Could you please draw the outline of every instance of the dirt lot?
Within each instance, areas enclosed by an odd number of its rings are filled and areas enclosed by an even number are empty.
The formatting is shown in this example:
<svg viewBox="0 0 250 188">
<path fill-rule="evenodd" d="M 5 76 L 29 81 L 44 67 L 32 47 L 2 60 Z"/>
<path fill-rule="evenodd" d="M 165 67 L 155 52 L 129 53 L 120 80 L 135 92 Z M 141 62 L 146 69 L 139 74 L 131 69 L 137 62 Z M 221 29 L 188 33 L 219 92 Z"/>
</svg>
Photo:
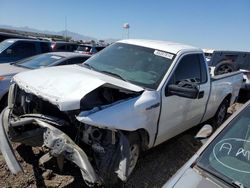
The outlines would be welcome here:
<svg viewBox="0 0 250 188">
<path fill-rule="evenodd" d="M 162 186 L 185 162 L 198 150 L 201 144 L 193 138 L 199 129 L 199 127 L 196 127 L 162 144 L 157 147 L 146 152 L 140 158 L 137 166 L 131 177 L 128 181 L 125 187 L 130 188 L 157 188 Z M 38 161 L 41 151 L 38 149 L 32 149 L 26 146 L 16 144 L 15 146 L 18 159 L 21 163 L 24 169 L 25 174 L 12 175 L 6 165 L 1 154 L 0 157 L 0 187 L 65 187 L 69 188 L 78 187 L 83 187 L 84 182 L 78 169 L 68 162 L 65 165 L 63 173 L 57 168 L 54 160 L 44 166 L 39 166 Z M 233 112 L 242 104 L 238 103 L 228 112 Z"/>
</svg>

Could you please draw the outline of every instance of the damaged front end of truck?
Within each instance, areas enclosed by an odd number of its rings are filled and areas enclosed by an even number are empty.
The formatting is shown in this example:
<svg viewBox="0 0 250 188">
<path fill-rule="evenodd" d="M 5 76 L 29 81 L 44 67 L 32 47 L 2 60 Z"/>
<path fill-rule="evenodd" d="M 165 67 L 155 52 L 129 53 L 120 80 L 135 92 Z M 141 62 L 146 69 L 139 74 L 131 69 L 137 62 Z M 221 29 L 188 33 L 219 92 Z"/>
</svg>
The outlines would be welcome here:
<svg viewBox="0 0 250 188">
<path fill-rule="evenodd" d="M 139 96 L 142 92 L 134 92 L 106 85 L 102 85 L 92 91 L 83 97 L 80 102 L 80 109 L 76 110 L 61 111 L 58 106 L 32 93 L 28 92 L 23 88 L 20 87 L 15 83 L 10 86 L 8 103 L 8 107 L 2 112 L 0 122 L 0 137 L 1 151 L 12 173 L 16 173 L 23 170 L 15 156 L 10 142 L 16 142 L 35 147 L 45 147 L 47 152 L 40 158 L 39 162 L 44 163 L 53 158 L 57 158 L 58 168 L 63 169 L 64 159 L 71 161 L 78 166 L 87 185 L 91 187 L 100 186 L 104 185 L 110 187 L 120 181 L 125 182 L 130 172 L 129 167 L 130 148 L 128 137 L 124 131 L 103 125 L 96 123 L 92 124 L 93 120 L 90 114 L 94 114 L 113 106 L 133 100 Z"/>
</svg>

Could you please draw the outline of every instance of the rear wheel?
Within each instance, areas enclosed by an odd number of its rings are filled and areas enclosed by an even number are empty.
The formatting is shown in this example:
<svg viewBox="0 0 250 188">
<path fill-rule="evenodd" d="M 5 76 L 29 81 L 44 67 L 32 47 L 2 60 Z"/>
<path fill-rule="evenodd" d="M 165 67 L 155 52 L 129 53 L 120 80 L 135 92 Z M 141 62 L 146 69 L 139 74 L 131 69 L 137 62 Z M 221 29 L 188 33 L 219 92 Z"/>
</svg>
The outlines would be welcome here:
<svg viewBox="0 0 250 188">
<path fill-rule="evenodd" d="M 218 109 L 214 117 L 213 118 L 213 123 L 212 121 L 214 129 L 216 129 L 223 123 L 226 118 L 227 114 L 227 110 L 229 106 L 229 101 L 227 98 L 223 100 Z"/>
</svg>

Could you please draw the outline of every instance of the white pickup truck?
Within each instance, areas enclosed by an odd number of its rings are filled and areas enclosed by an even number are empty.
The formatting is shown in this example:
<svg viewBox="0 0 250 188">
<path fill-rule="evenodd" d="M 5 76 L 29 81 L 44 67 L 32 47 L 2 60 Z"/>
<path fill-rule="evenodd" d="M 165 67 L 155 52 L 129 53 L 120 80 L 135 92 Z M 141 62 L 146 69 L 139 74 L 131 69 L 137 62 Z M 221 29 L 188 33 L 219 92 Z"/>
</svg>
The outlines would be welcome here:
<svg viewBox="0 0 250 188">
<path fill-rule="evenodd" d="M 8 107 L 2 112 L 0 122 L 0 143 L 1 151 L 11 171 L 15 173 L 23 170 L 13 154 L 10 142 L 19 142 L 32 146 L 45 147 L 47 152 L 40 160 L 41 164 L 53 157 L 57 158 L 59 167 L 63 169 L 63 158 L 75 163 L 80 169 L 84 180 L 90 186 L 103 185 L 107 187 L 115 186 L 117 182 L 125 182 L 135 167 L 140 152 L 156 146 L 192 127 L 212 118 L 218 126 L 224 121 L 227 109 L 236 99 L 243 80 L 242 73 L 237 72 L 216 76 L 211 78 L 201 49 L 185 45 L 161 41 L 135 40 L 130 39 L 117 42 L 97 54 L 81 65 L 64 66 L 24 72 L 15 76 L 9 92 Z"/>
</svg>

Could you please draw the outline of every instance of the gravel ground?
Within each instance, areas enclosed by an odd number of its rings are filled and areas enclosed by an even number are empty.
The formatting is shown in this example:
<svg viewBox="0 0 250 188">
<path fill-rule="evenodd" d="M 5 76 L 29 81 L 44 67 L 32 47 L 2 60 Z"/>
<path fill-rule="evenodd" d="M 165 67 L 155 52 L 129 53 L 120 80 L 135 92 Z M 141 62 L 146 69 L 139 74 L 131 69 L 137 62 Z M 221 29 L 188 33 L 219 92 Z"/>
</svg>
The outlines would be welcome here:
<svg viewBox="0 0 250 188">
<path fill-rule="evenodd" d="M 200 125 L 156 147 L 142 154 L 135 170 L 126 184 L 125 188 L 159 188 L 200 148 L 201 144 L 194 139 L 194 135 L 198 132 Z M 79 171 L 76 167 L 69 163 L 65 163 L 64 171 L 62 172 L 57 168 L 54 161 L 49 162 L 46 166 L 39 166 L 38 163 L 39 155 L 40 157 L 42 152 L 37 148 L 31 148 L 23 145 L 15 144 L 14 146 L 16 154 L 24 169 L 25 173 L 21 173 L 13 176 L 8 169 L 1 154 L 0 155 L 0 187 L 39 187 L 65 187 L 69 188 L 80 187 L 84 187 L 84 183 L 82 179 Z M 239 103 L 230 108 L 229 112 L 232 113 L 243 104 Z"/>
</svg>

